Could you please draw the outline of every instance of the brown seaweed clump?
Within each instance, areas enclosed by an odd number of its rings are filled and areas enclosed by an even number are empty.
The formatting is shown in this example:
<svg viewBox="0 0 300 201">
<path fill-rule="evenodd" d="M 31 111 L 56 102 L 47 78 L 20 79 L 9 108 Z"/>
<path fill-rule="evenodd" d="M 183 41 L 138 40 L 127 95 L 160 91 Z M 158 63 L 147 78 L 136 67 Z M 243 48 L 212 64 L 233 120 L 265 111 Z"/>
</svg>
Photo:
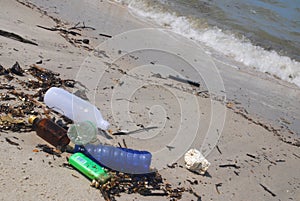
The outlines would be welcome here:
<svg viewBox="0 0 300 201">
<path fill-rule="evenodd" d="M 0 64 L 0 125 L 0 131 L 5 130 L 10 130 L 14 132 L 26 132 L 31 130 L 31 126 L 27 122 L 28 117 L 31 115 L 35 115 L 40 116 L 45 115 L 50 118 L 49 113 L 42 101 L 45 93 L 49 88 L 54 86 L 59 87 L 69 87 L 73 88 L 75 85 L 75 80 L 68 79 L 68 80 L 61 79 L 59 74 L 36 65 L 32 65 L 29 69 L 23 69 L 17 61 L 11 68 L 7 69 Z"/>
<path fill-rule="evenodd" d="M 111 180 L 99 187 L 102 194 L 105 200 L 114 201 L 116 196 L 120 197 L 122 193 L 131 194 L 137 193 L 143 196 L 166 196 L 170 198 L 170 200 L 177 200 L 181 199 L 182 193 L 186 190 L 183 188 L 172 188 L 171 184 L 164 183 L 162 177 L 158 172 L 154 172 L 147 174 L 139 175 L 135 175 L 127 174 L 119 172 L 109 172 L 112 176 Z"/>
</svg>

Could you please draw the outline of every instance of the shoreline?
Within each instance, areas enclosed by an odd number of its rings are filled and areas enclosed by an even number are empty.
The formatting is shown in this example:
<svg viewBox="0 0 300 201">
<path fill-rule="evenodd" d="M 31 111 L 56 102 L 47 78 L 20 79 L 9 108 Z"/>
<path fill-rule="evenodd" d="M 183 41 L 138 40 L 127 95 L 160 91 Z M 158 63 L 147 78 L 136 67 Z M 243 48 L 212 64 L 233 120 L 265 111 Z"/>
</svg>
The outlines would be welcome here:
<svg viewBox="0 0 300 201">
<path fill-rule="evenodd" d="M 298 170 L 299 162 L 298 147 L 282 142 L 275 132 L 280 128 L 281 136 L 293 142 L 289 137 L 294 137 L 299 140 L 298 136 L 294 136 L 289 133 L 282 135 L 283 131 L 291 129 L 295 134 L 299 134 L 299 128 L 296 124 L 300 111 L 297 102 L 299 95 L 299 90 L 285 86 L 264 78 L 253 79 L 252 73 L 244 73 L 214 60 L 224 80 L 228 102 L 225 102 L 227 109 L 225 125 L 217 147 L 206 157 L 212 164 L 208 171 L 211 177 L 197 175 L 185 169 L 182 157 L 178 160 L 174 168 L 165 167 L 159 171 L 163 177 L 174 186 L 180 186 L 193 189 L 204 200 L 216 199 L 245 200 L 251 197 L 256 200 L 272 199 L 274 197 L 261 186 L 264 186 L 276 195 L 279 200 L 296 199 L 300 196 L 300 190 L 297 184 L 300 177 Z M 96 33 L 89 30 L 82 31 L 80 36 L 73 40 L 86 38 L 90 40 L 90 45 L 79 44 L 77 48 L 56 32 L 40 29 L 36 25 L 51 27 L 57 25 L 47 17 L 18 3 L 7 1 L 3 4 L 5 9 L 12 12 L 3 13 L 0 22 L 5 29 L 17 33 L 28 39 L 35 39 L 39 46 L 30 46 L 4 37 L 0 38 L 3 53 L 1 65 L 9 67 L 16 61 L 26 67 L 42 58 L 44 67 L 60 73 L 64 78 L 74 78 L 81 67 L 82 63 L 88 54 L 88 47 L 92 48 L 108 39 L 99 37 L 99 33 L 111 34 L 113 36 L 126 30 L 149 26 L 132 18 L 124 8 L 118 8 L 106 2 L 96 2 L 86 3 L 79 8 L 86 11 L 90 15 L 96 11 L 91 8 L 102 9 L 101 16 L 110 15 L 111 22 L 100 21 L 96 28 Z M 45 200 L 97 200 L 102 199 L 100 192 L 93 188 L 89 187 L 89 181 L 76 171 L 60 167 L 65 161 L 66 154 L 61 158 L 52 158 L 41 152 L 36 153 L 32 151 L 37 143 L 45 143 L 32 132 L 24 134 L 0 132 L 0 141 L 2 154 L 0 168 L 5 172 L 0 178 L 2 200 L 30 200 L 34 199 Z M 114 132 L 121 126 L 127 125 L 126 119 L 114 116 L 111 112 L 110 92 L 101 88 L 112 86 L 117 88 L 122 86 L 112 84 L 120 72 L 109 68 L 108 78 L 101 81 L 100 100 L 97 104 L 111 123 Z M 147 87 L 147 92 L 137 91 L 133 98 L 132 115 L 144 125 L 149 124 L 149 119 L 144 119 L 138 116 L 145 116 L 144 106 L 152 103 L 151 95 L 156 93 L 157 88 Z M 207 130 L 211 112 L 207 109 L 211 104 L 208 99 L 198 96 L 197 100 L 203 114 L 198 134 L 191 147 L 197 147 L 201 146 L 203 138 L 201 130 Z M 147 84 L 152 74 L 145 69 L 140 72 L 127 71 L 128 75 L 137 77 Z M 135 194 L 129 195 L 124 194 L 116 200 L 157 200 L 155 196 L 145 197 Z M 175 91 L 184 97 L 193 96 L 190 92 L 191 88 L 185 84 L 171 83 L 178 87 Z M 3 138 L 17 136 L 21 150 L 7 143 Z M 70 26 L 80 21 L 76 15 L 70 15 L 66 21 L 66 13 L 60 18 L 64 22 L 69 21 Z M 120 142 L 125 138 L 128 146 L 135 148 L 134 142 L 125 137 L 117 137 L 114 142 Z M 170 125 L 175 126 L 173 120 L 177 118 L 176 111 L 171 107 L 167 111 L 172 113 Z M 194 195 L 185 192 L 181 200 L 196 199 Z M 17 21 L 10 19 L 11 13 L 16 10 L 20 11 L 16 16 Z M 291 122 L 283 124 L 287 127 L 281 128 L 283 122 L 277 122 L 280 117 Z M 139 146 L 155 149 L 154 144 L 146 143 Z M 162 103 L 172 97 L 167 93 L 160 91 L 165 97 Z M 85 25 L 94 27 L 92 16 Z M 227 164 L 235 164 L 240 168 L 222 167 Z M 62 1 L 63 5 L 74 11 L 68 2 Z M 128 70 L 125 63 L 121 62 L 123 71 Z M 175 101 L 170 100 L 165 106 L 172 106 Z M 157 79 L 155 83 L 162 85 L 164 80 Z M 273 126 L 268 126 L 267 121 L 273 121 Z M 254 94 L 264 88 L 263 94 Z M 177 127 L 166 131 L 166 135 Z M 158 198 L 169 200 L 166 196 Z M 260 104 L 269 100 L 267 105 Z M 90 94 L 96 89 L 90 89 Z M 279 112 L 273 110 L 280 108 Z M 188 127 L 186 133 L 190 131 Z"/>
</svg>

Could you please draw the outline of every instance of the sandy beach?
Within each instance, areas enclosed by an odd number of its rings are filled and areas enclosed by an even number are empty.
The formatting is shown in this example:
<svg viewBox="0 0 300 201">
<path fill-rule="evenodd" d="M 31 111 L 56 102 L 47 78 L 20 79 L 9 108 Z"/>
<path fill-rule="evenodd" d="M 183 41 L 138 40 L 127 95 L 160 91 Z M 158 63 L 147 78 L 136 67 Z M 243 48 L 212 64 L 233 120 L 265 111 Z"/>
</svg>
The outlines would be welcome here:
<svg viewBox="0 0 300 201">
<path fill-rule="evenodd" d="M 37 44 L 24 43 L 11 37 L 0 36 L 0 64 L 7 70 L 17 61 L 24 70 L 35 64 L 58 73 L 62 79 L 73 79 L 78 81 L 74 88 L 65 88 L 70 91 L 83 90 L 86 94 L 89 101 L 99 107 L 103 115 L 111 124 L 111 132 L 126 131 L 140 131 L 129 135 L 112 136 L 108 139 L 101 136 L 101 140 L 116 146 L 125 142 L 128 148 L 150 151 L 153 155 L 152 165 L 173 188 L 182 187 L 193 191 L 184 191 L 181 200 L 300 200 L 300 173 L 298 169 L 300 162 L 299 142 L 300 130 L 300 91 L 298 87 L 275 78 L 269 75 L 252 71 L 222 55 L 210 54 L 189 40 L 171 33 L 152 23 L 138 19 L 131 15 L 127 7 L 108 1 L 45 1 L 1 0 L 0 22 L 2 31 L 13 33 Z M 62 157 L 53 156 L 41 151 L 36 151 L 36 145 L 46 143 L 33 132 L 14 132 L 0 128 L 0 170 L 1 200 L 105 200 L 99 190 L 90 186 L 90 181 L 74 169 L 66 168 L 68 153 L 62 153 Z M 198 175 L 186 169 L 183 154 L 191 148 L 200 149 L 211 164 L 206 175 Z M 115 200 L 170 200 L 169 196 L 144 196 L 137 194 L 122 194 Z M 175 75 L 199 83 L 201 87 L 171 79 Z M 17 79 L 8 80 L 1 76 L 1 83 L 14 85 Z M 80 34 L 65 33 L 62 29 L 75 32 Z M 8 143 L 7 138 L 18 144 Z M 1 93 L 5 93 L 7 89 L 0 89 Z M 1 116 L 7 115 L 2 111 Z"/>
</svg>

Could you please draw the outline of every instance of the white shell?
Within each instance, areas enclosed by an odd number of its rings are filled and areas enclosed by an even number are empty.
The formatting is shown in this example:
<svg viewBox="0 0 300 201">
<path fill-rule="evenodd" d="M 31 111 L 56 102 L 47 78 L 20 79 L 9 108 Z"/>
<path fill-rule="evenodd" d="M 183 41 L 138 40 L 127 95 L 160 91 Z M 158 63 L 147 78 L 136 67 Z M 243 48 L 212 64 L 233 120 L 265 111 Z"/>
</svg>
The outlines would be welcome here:
<svg viewBox="0 0 300 201">
<path fill-rule="evenodd" d="M 210 164 L 204 157 L 201 153 L 201 152 L 195 149 L 190 149 L 185 155 L 184 157 L 186 168 L 199 174 L 204 175 L 210 165 Z"/>
</svg>

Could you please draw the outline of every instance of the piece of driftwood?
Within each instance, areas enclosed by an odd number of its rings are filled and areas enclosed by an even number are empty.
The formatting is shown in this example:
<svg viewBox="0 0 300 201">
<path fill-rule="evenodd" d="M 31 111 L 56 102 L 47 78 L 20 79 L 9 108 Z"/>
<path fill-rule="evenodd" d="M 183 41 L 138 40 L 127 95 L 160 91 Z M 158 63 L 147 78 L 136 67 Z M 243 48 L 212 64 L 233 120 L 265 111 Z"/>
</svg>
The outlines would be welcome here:
<svg viewBox="0 0 300 201">
<path fill-rule="evenodd" d="M 0 30 L 0 35 L 4 37 L 8 38 L 24 43 L 32 44 L 33 45 L 38 46 L 38 44 L 30 40 L 24 38 L 19 35 L 12 32 L 8 32 L 3 30 Z"/>
<path fill-rule="evenodd" d="M 232 167 L 236 169 L 239 169 L 241 167 L 236 165 L 236 164 L 226 164 L 222 165 L 219 165 L 220 168 Z"/>
<path fill-rule="evenodd" d="M 81 34 L 77 32 L 73 31 L 70 31 L 66 29 L 53 27 L 51 28 L 39 25 L 35 25 L 38 27 L 46 30 L 53 31 L 58 31 L 65 34 L 70 34 L 75 36 L 78 35 L 80 36 Z"/>
<path fill-rule="evenodd" d="M 200 84 L 196 82 L 190 80 L 177 77 L 170 75 L 169 74 L 169 78 L 183 83 L 187 83 L 191 85 L 196 87 L 200 87 Z"/>
<path fill-rule="evenodd" d="M 112 38 L 112 36 L 110 35 L 105 34 L 101 33 L 98 35 L 105 37 Z"/>
<path fill-rule="evenodd" d="M 94 27 L 86 26 L 84 22 L 83 22 L 81 26 L 79 25 L 82 23 L 78 22 L 79 23 L 75 24 L 76 25 L 68 29 L 70 30 L 74 29 L 78 30 L 83 29 L 87 29 L 96 30 Z"/>
<path fill-rule="evenodd" d="M 265 186 L 264 185 L 260 183 L 260 185 L 263 189 L 269 193 L 274 197 L 276 197 L 276 194 L 274 193 Z"/>
<path fill-rule="evenodd" d="M 10 144 L 15 146 L 19 146 L 19 143 L 17 143 L 13 141 L 6 137 L 5 136 L 5 140 Z"/>
</svg>

